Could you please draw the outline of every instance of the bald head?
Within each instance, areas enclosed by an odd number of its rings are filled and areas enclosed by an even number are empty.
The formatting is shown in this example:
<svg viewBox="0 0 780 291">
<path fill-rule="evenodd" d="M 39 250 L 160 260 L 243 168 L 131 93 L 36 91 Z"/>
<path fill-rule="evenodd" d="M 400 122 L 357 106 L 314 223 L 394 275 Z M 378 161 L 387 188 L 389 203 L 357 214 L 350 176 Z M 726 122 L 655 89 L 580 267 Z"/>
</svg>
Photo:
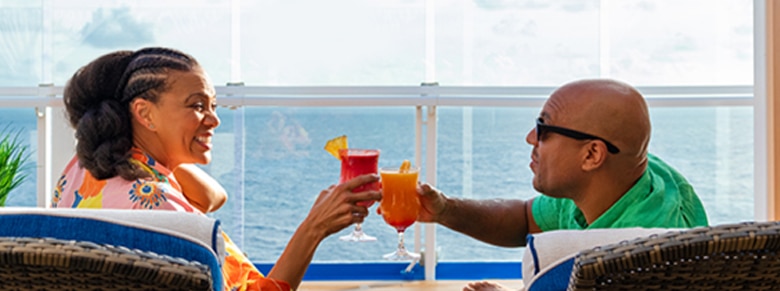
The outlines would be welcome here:
<svg viewBox="0 0 780 291">
<path fill-rule="evenodd" d="M 620 149 L 620 155 L 632 159 L 638 158 L 644 162 L 650 137 L 651 126 L 647 106 L 643 97 L 636 89 L 626 83 L 607 79 L 589 79 L 568 83 L 553 92 L 546 104 L 554 113 L 553 119 L 559 124 L 604 138 L 612 143 Z"/>
</svg>

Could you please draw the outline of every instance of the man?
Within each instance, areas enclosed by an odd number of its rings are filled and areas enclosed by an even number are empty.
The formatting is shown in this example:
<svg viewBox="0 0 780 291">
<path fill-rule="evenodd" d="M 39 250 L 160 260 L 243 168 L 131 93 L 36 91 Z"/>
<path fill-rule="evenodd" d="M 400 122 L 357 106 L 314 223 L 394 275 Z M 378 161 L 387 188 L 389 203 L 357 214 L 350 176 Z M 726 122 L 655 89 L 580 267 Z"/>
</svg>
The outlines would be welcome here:
<svg viewBox="0 0 780 291">
<path fill-rule="evenodd" d="M 543 107 L 535 127 L 526 135 L 526 142 L 533 146 L 531 168 L 534 174 L 533 187 L 543 195 L 527 200 L 469 200 L 449 197 L 427 184 L 420 186 L 422 209 L 417 219 L 422 222 L 435 222 L 482 241 L 499 246 L 525 246 L 527 234 L 560 229 L 580 229 L 634 227 L 665 227 L 684 228 L 708 225 L 706 214 L 691 185 L 675 170 L 656 157 L 647 153 L 651 128 L 648 110 L 643 97 L 633 86 L 617 81 L 604 79 L 590 79 L 568 83 L 553 92 Z M 463 290 L 496 289 L 501 287 L 485 282 L 471 283 Z"/>
</svg>

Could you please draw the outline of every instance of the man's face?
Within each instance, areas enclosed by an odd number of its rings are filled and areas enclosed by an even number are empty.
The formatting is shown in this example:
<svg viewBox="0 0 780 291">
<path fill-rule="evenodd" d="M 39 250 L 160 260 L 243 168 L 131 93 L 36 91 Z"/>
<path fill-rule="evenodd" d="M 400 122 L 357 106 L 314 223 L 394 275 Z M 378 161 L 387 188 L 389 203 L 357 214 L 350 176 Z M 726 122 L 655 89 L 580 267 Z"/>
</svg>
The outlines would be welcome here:
<svg viewBox="0 0 780 291">
<path fill-rule="evenodd" d="M 553 132 L 544 132 L 538 135 L 536 128 L 532 128 L 526 136 L 526 142 L 533 146 L 530 167 L 534 174 L 533 181 L 534 188 L 539 192 L 549 196 L 561 198 L 566 197 L 570 198 L 576 178 L 582 173 L 578 160 L 582 149 L 582 142 Z M 565 108 L 558 99 L 552 96 L 543 107 L 539 117 L 544 124 L 568 128 L 573 127 L 566 122 L 572 119 L 565 115 Z"/>
</svg>

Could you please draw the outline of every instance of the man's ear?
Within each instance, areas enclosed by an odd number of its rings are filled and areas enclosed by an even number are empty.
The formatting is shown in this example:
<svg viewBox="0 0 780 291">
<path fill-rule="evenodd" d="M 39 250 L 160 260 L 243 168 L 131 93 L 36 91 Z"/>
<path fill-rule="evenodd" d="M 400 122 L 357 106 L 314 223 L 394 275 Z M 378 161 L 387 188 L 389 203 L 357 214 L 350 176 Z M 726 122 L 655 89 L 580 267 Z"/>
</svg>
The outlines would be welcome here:
<svg viewBox="0 0 780 291">
<path fill-rule="evenodd" d="M 146 128 L 152 131 L 156 130 L 153 120 L 153 112 L 152 107 L 155 105 L 151 102 L 142 98 L 137 98 L 130 102 L 130 112 L 132 117 L 137 123 Z"/>
<path fill-rule="evenodd" d="M 604 163 L 606 159 L 606 156 L 608 153 L 606 146 L 602 141 L 596 140 L 592 140 L 587 143 L 586 148 L 587 151 L 583 162 L 582 169 L 585 171 L 591 171 L 600 168 Z"/>
</svg>

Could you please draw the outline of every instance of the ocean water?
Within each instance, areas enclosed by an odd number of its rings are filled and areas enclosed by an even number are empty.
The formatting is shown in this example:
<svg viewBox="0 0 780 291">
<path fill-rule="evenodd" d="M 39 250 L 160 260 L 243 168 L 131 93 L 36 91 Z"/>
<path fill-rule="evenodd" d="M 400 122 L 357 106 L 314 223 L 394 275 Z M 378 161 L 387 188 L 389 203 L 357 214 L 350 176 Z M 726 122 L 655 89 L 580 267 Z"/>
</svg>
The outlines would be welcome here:
<svg viewBox="0 0 780 291">
<path fill-rule="evenodd" d="M 316 196 L 324 189 L 338 181 L 340 163 L 322 149 L 328 139 L 343 134 L 348 135 L 350 147 L 376 148 L 381 150 L 379 166 L 399 165 L 404 159 L 414 160 L 415 130 L 415 110 L 407 107 L 377 108 L 355 107 L 350 108 L 264 107 L 258 108 L 220 109 L 221 124 L 215 140 L 214 161 L 204 167 L 224 185 L 230 196 L 227 204 L 211 215 L 221 220 L 224 228 L 253 260 L 270 262 L 276 260 L 299 223 L 305 218 Z M 653 127 L 650 151 L 668 162 L 687 177 L 702 199 L 712 224 L 753 220 L 753 120 L 751 107 L 700 107 L 696 108 L 651 108 Z M 437 187 L 450 196 L 484 199 L 503 198 L 529 198 L 538 195 L 530 185 L 532 174 L 528 166 L 531 148 L 524 140 L 538 114 L 539 108 L 482 108 L 439 107 L 437 111 Z M 314 261 L 381 261 L 381 255 L 393 251 L 397 242 L 396 232 L 375 213 L 375 205 L 364 223 L 365 232 L 378 238 L 377 242 L 355 243 L 339 241 L 337 237 L 349 233 L 351 227 L 329 237 L 319 246 Z M 521 260 L 523 249 L 494 247 L 437 225 L 437 253 L 440 260 Z M 29 140 L 35 141 L 35 116 L 32 109 L 2 109 L 0 123 L 18 127 L 29 136 Z M 6 205 L 35 206 L 34 169 L 30 169 L 31 178 L 10 195 Z M 406 231 L 407 248 L 414 249 L 414 227 Z M 420 180 L 429 180 L 423 174 Z M 33 142 L 31 150 L 37 150 Z"/>
</svg>

